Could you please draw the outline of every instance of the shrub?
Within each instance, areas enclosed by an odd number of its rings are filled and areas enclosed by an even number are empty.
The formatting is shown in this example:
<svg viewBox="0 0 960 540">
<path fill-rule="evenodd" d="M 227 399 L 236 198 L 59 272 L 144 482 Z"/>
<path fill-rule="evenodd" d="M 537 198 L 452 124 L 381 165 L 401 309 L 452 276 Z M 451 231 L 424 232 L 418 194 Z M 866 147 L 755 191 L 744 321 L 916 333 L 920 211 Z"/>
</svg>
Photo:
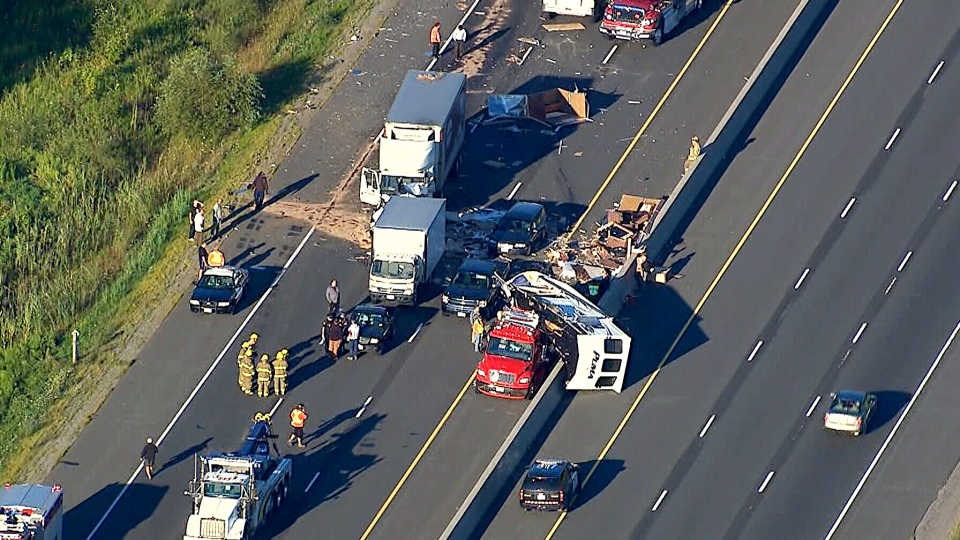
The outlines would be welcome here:
<svg viewBox="0 0 960 540">
<path fill-rule="evenodd" d="M 191 139 L 204 142 L 214 142 L 236 129 L 248 127 L 254 123 L 259 115 L 258 106 L 262 93 L 256 77 L 242 72 L 237 62 L 231 59 L 220 61 L 204 48 L 194 47 L 172 60 L 169 74 L 161 84 L 157 107 L 157 120 L 162 131 L 170 136 L 183 135 Z"/>
</svg>

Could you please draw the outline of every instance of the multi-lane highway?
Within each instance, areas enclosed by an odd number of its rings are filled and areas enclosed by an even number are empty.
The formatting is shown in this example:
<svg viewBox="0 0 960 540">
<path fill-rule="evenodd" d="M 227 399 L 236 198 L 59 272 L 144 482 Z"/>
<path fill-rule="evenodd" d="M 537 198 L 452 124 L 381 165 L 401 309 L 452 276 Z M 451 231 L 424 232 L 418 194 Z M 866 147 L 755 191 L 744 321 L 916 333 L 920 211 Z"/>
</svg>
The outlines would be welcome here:
<svg viewBox="0 0 960 540">
<path fill-rule="evenodd" d="M 582 443 L 587 422 L 618 422 L 593 399 L 576 398 L 540 451 L 583 461 L 589 471 L 598 455 L 604 456 L 573 511 L 562 517 L 522 515 L 511 496 L 489 526 L 485 537 L 580 538 L 600 529 L 610 538 L 819 538 L 828 534 L 936 358 L 942 357 L 941 371 L 959 361 L 955 351 L 939 354 L 960 320 L 949 270 L 957 215 L 948 194 L 960 174 L 956 150 L 960 135 L 956 73 L 932 72 L 956 56 L 959 10 L 910 5 L 892 19 L 889 31 L 874 42 L 874 37 L 897 3 L 890 0 L 867 15 L 855 5 L 838 5 L 685 235 L 686 251 L 693 256 L 677 289 L 697 310 L 697 319 L 640 400 L 635 411 L 609 448 L 603 446 L 615 429 L 599 435 L 592 448 Z M 907 537 L 955 463 L 954 447 L 957 429 L 940 407 L 950 403 L 937 372 L 882 459 L 873 474 L 839 526 L 837 537 L 855 538 Z M 878 392 L 882 404 L 870 432 L 859 439 L 824 434 L 821 422 L 828 394 L 843 386 Z M 925 35 L 909 45 L 897 37 L 904 32 Z M 723 262 L 734 248 L 739 253 L 728 267 Z M 764 203 L 773 189 L 780 190 L 770 205 Z M 861 65 L 859 58 L 867 48 L 873 48 Z M 740 243 L 749 225 L 753 232 Z"/>
<path fill-rule="evenodd" d="M 252 269 L 255 282 L 243 313 L 235 317 L 192 317 L 181 302 L 50 477 L 70 492 L 67 521 L 71 537 L 134 538 L 174 538 L 180 534 L 189 504 L 181 494 L 192 474 L 192 456 L 197 452 L 231 450 L 240 442 L 255 411 L 276 410 L 280 427 L 290 407 L 302 401 L 310 413 L 310 448 L 295 454 L 296 481 L 294 506 L 270 533 L 282 537 L 320 529 L 333 538 L 359 537 L 369 528 L 376 535 L 429 536 L 440 531 L 525 404 L 485 400 L 463 391 L 477 359 L 469 350 L 466 329 L 458 322 L 435 317 L 435 306 L 406 311 L 401 318 L 400 341 L 386 357 L 332 365 L 321 357 L 317 343 L 324 285 L 337 276 L 347 305 L 363 298 L 366 268 L 356 259 L 357 249 L 303 223 L 263 214 L 239 219 L 223 247 L 229 258 Z M 659 50 L 620 45 L 615 52 L 594 33 L 544 35 L 534 5 L 509 10 L 495 1 L 466 23 L 476 29 L 482 68 L 497 68 L 472 78 L 474 111 L 488 88 L 504 91 L 575 85 L 589 89 L 594 123 L 561 133 L 568 151 L 559 150 L 558 137 L 478 129 L 467 144 L 465 176 L 451 193 L 453 204 L 476 203 L 509 196 L 545 202 L 555 215 L 576 216 L 602 179 L 597 172 L 610 170 L 628 142 L 694 52 L 710 53 L 710 44 L 698 48 L 721 6 L 714 2 Z M 273 183 L 279 194 L 310 203 L 323 203 L 351 164 L 347 161 L 377 128 L 404 70 L 425 65 L 421 41 L 398 29 L 422 26 L 427 8 L 407 1 L 341 88 L 308 126 L 290 157 L 279 165 Z M 714 37 L 751 53 L 731 58 L 724 49 L 713 53 L 727 68 L 717 73 L 692 62 L 686 83 L 675 85 L 674 103 L 690 102 L 672 115 L 670 106 L 662 108 L 665 121 L 651 124 L 649 161 L 659 160 L 662 170 L 629 160 L 617 189 L 661 195 L 673 186 L 689 134 L 717 119 L 764 46 L 720 25 Z M 250 399 L 237 392 L 233 359 L 241 341 L 252 331 L 259 332 L 263 350 L 291 349 L 291 387 L 284 401 Z M 159 476 L 151 482 L 135 475 L 138 450 L 147 435 L 161 440 Z M 776 7 L 735 12 L 731 17 L 773 32 L 787 11 Z M 538 35 L 546 46 L 530 55 L 521 68 L 509 68 L 502 60 L 523 35 Z M 507 170 L 489 171 L 480 164 L 489 158 L 511 164 Z M 441 15 L 448 28 L 461 16 L 453 10 Z"/>
</svg>

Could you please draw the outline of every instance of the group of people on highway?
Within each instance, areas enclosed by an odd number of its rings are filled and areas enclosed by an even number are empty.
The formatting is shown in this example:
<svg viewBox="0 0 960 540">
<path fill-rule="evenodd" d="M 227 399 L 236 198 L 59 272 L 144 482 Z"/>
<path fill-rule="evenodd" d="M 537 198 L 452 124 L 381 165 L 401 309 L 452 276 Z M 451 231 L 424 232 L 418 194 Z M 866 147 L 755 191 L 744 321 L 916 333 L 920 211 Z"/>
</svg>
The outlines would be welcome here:
<svg viewBox="0 0 960 540">
<path fill-rule="evenodd" d="M 254 377 L 256 377 L 257 389 L 257 395 L 262 398 L 270 396 L 270 383 L 273 382 L 273 390 L 276 395 L 281 396 L 285 395 L 288 364 L 288 349 L 283 349 L 277 352 L 275 359 L 271 362 L 268 354 L 263 354 L 255 364 L 253 360 L 256 356 L 256 345 L 259 337 L 256 333 L 252 333 L 249 339 L 242 344 L 238 357 L 239 377 L 238 381 L 241 389 L 246 395 L 254 395 L 253 387 Z"/>
</svg>

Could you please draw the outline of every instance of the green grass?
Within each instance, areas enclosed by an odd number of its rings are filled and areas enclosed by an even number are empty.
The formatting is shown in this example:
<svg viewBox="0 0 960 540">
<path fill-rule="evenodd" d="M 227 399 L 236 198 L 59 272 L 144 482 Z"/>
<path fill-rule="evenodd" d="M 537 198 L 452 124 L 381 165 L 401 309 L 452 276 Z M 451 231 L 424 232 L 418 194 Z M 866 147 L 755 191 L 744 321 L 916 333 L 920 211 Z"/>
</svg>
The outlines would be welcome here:
<svg viewBox="0 0 960 540">
<path fill-rule="evenodd" d="M 0 42 L 0 230 L 0 377 L 0 473 L 10 472 L 17 453 L 43 426 L 44 413 L 71 391 L 82 378 L 70 361 L 69 332 L 76 327 L 82 334 L 83 367 L 109 361 L 107 346 L 124 322 L 132 293 L 143 287 L 145 275 L 162 282 L 163 276 L 151 275 L 151 268 L 184 254 L 170 242 L 183 235 L 189 200 L 212 197 L 247 179 L 278 127 L 284 104 L 303 91 L 306 80 L 335 45 L 344 23 L 369 4 L 369 0 L 118 0 L 111 2 L 83 1 L 15 2 L 0 18 L 20 39 Z M 186 99 L 192 95 L 210 96 L 208 100 Z"/>
</svg>

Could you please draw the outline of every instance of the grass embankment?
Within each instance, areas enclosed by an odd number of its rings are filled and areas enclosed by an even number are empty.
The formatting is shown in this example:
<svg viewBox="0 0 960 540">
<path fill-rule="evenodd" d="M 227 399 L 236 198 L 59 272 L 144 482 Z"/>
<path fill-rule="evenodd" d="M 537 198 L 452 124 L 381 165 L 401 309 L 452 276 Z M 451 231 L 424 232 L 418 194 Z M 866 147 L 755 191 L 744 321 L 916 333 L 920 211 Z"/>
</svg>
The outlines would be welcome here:
<svg viewBox="0 0 960 540">
<path fill-rule="evenodd" d="M 48 412 L 68 410 L 91 384 L 109 386 L 114 382 L 91 379 L 91 373 L 108 373 L 119 364 L 116 341 L 123 325 L 148 315 L 150 306 L 131 299 L 142 294 L 160 294 L 187 248 L 178 242 L 185 236 L 188 204 L 194 198 L 208 199 L 246 181 L 276 135 L 285 104 L 300 93 L 312 72 L 339 45 L 342 31 L 372 0 L 113 0 L 61 0 L 46 2 L 19 2 L 0 16 L 11 37 L 0 43 L 0 300 L 0 475 L 15 477 L 45 436 L 56 434 L 60 420 Z M 71 365 L 70 331 L 79 329 L 83 355 L 77 366 Z"/>
</svg>

